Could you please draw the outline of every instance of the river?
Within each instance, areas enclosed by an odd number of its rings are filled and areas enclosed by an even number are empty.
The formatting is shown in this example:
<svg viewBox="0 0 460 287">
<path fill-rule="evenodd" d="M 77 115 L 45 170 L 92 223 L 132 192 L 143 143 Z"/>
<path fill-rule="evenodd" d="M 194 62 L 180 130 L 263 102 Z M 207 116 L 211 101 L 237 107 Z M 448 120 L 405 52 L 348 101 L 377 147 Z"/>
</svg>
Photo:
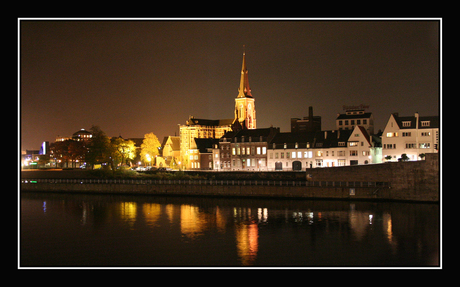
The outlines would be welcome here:
<svg viewBox="0 0 460 287">
<path fill-rule="evenodd" d="M 220 198 L 140 196 L 30 193 L 22 192 L 20 204 L 19 267 L 238 267 L 398 267 L 439 266 L 440 228 L 438 204 L 405 203 L 397 202 L 368 202 L 305 200 L 277 200 Z"/>
</svg>

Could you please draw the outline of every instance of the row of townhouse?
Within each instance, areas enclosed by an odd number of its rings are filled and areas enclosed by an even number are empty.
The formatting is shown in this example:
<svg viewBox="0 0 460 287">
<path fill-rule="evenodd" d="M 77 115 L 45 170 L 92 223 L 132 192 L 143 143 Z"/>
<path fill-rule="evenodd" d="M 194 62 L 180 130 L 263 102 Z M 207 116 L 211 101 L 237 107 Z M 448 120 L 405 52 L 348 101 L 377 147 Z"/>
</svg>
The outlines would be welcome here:
<svg viewBox="0 0 460 287">
<path fill-rule="evenodd" d="M 229 132 L 214 145 L 213 152 L 213 170 L 232 171 L 269 171 L 280 170 L 287 171 L 291 170 L 298 171 L 310 168 L 339 166 L 374 163 L 381 163 L 381 145 L 378 137 L 371 137 L 363 126 L 357 126 L 352 130 L 338 130 L 307 132 L 298 133 L 294 132 L 280 133 L 278 128 L 243 130 L 236 132 Z"/>
<path fill-rule="evenodd" d="M 414 116 L 400 116 L 397 112 L 390 115 L 382 136 L 383 158 L 387 161 L 396 161 L 402 158 L 403 153 L 407 156 L 406 160 L 418 160 L 423 159 L 423 155 L 427 153 L 438 153 L 440 140 L 439 129 L 439 116 L 420 116 L 419 113 L 415 113 Z"/>
<path fill-rule="evenodd" d="M 237 131 L 228 131 L 219 139 L 195 139 L 196 148 L 190 150 L 189 169 L 213 170 L 218 171 L 288 171 L 292 170 L 296 171 L 305 170 L 312 168 L 372 164 L 403 159 L 410 160 L 422 160 L 425 153 L 437 153 L 439 149 L 439 116 L 420 117 L 417 112 L 414 116 L 402 117 L 395 113 L 390 115 L 384 131 L 377 134 L 369 134 L 369 130 L 366 126 L 356 125 L 350 128 L 322 131 L 280 132 L 280 128 L 245 129 Z M 406 153 L 407 159 L 402 155 Z"/>
</svg>

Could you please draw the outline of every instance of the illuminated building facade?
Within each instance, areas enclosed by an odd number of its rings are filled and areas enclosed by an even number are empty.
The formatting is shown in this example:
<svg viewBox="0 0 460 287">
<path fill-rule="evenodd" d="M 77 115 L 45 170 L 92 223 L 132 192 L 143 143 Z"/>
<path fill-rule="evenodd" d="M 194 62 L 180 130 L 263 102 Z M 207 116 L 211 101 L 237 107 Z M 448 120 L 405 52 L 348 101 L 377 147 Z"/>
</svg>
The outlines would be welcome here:
<svg viewBox="0 0 460 287">
<path fill-rule="evenodd" d="M 164 158 L 166 167 L 177 168 L 180 160 L 180 137 L 176 136 L 169 136 L 164 138 L 161 149 L 162 153 L 162 157 Z"/>
<path fill-rule="evenodd" d="M 212 158 L 212 154 L 205 152 L 201 152 L 205 150 L 197 145 L 196 139 L 220 139 L 226 132 L 231 131 L 237 132 L 244 130 L 256 129 L 256 120 L 255 101 L 251 93 L 248 80 L 248 71 L 246 67 L 245 53 L 243 53 L 243 58 L 238 95 L 235 99 L 234 119 L 222 119 L 216 120 L 204 119 L 200 119 L 190 116 L 185 125 L 180 125 L 180 168 L 185 169 L 215 169 L 216 161 Z M 200 157 L 205 156 L 207 160 L 211 154 L 211 160 L 208 162 Z M 208 143 L 208 141 L 202 141 L 201 144 Z"/>
<path fill-rule="evenodd" d="M 336 120 L 336 130 L 353 130 L 357 126 L 361 126 L 365 128 L 369 134 L 374 134 L 374 118 L 372 113 L 366 112 L 362 109 L 349 109 L 343 114 L 338 114 Z"/>
<path fill-rule="evenodd" d="M 375 137 L 368 134 L 367 130 L 361 126 L 355 126 L 353 130 L 333 130 L 312 132 L 290 133 L 277 133 L 268 145 L 267 156 L 267 169 L 270 171 L 276 170 L 283 171 L 297 171 L 306 170 L 310 168 L 358 165 L 377 163 L 381 163 L 382 155 L 381 143 L 379 137 Z"/>
<path fill-rule="evenodd" d="M 398 161 L 404 153 L 408 158 L 405 160 L 418 160 L 422 159 L 419 154 L 436 153 L 439 151 L 439 116 L 425 116 L 421 117 L 417 112 L 412 116 L 405 116 L 401 117 L 398 113 L 392 113 L 382 134 L 383 158 L 387 157 L 391 157 L 391 159 L 385 159 L 385 161 Z"/>
<path fill-rule="evenodd" d="M 251 93 L 248 78 L 248 71 L 246 66 L 245 53 L 243 53 L 243 58 L 239 89 L 238 90 L 238 95 L 235 101 L 235 118 L 233 123 L 234 127 L 234 130 L 245 129 L 256 129 L 256 118 L 255 101 Z"/>
<path fill-rule="evenodd" d="M 213 152 L 214 168 L 216 170 L 231 171 L 229 170 L 238 171 L 267 171 L 267 154 L 268 144 L 275 135 L 280 132 L 280 128 L 273 128 L 251 129 L 229 132 L 219 140 L 219 144 L 214 146 Z"/>
<path fill-rule="evenodd" d="M 180 125 L 180 165 L 179 163 L 181 169 L 192 169 L 192 163 L 200 162 L 198 150 L 195 140 L 197 138 L 201 139 L 206 138 L 217 139 L 222 137 L 226 132 L 231 130 L 233 119 L 216 120 L 202 119 L 198 119 L 191 116 L 185 125 Z M 197 166 L 193 166 L 193 169 L 197 169 Z"/>
</svg>

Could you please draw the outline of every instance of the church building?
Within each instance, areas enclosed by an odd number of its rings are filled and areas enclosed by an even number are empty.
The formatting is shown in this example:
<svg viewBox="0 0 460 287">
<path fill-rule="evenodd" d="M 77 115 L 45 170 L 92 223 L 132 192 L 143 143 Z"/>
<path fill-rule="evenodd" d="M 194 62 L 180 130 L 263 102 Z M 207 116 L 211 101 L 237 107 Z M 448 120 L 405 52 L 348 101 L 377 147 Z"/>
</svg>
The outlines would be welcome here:
<svg viewBox="0 0 460 287">
<path fill-rule="evenodd" d="M 248 78 L 248 71 L 246 66 L 245 53 L 243 53 L 243 58 L 239 89 L 238 90 L 238 95 L 235 101 L 235 118 L 233 123 L 234 129 L 238 130 L 243 129 L 256 129 L 256 120 L 255 101 L 251 93 Z"/>
<path fill-rule="evenodd" d="M 200 148 L 197 147 L 195 139 L 220 139 L 227 131 L 238 131 L 256 128 L 256 114 L 254 101 L 248 81 L 248 71 L 246 67 L 245 53 L 243 53 L 243 59 L 239 86 L 237 98 L 235 98 L 235 102 L 234 119 L 216 119 L 218 120 L 196 118 L 191 115 L 184 125 L 180 125 L 180 168 L 189 169 L 197 169 L 200 155 L 196 151 Z"/>
</svg>

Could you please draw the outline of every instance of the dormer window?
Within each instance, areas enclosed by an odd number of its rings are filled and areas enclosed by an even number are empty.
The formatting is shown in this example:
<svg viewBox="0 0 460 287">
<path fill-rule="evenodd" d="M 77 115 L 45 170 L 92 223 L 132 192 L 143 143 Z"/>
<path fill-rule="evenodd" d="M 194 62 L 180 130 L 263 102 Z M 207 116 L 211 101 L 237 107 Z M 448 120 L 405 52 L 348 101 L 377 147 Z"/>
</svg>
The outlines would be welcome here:
<svg viewBox="0 0 460 287">
<path fill-rule="evenodd" d="M 421 121 L 421 125 L 422 127 L 426 127 L 430 126 L 430 121 Z"/>
</svg>

